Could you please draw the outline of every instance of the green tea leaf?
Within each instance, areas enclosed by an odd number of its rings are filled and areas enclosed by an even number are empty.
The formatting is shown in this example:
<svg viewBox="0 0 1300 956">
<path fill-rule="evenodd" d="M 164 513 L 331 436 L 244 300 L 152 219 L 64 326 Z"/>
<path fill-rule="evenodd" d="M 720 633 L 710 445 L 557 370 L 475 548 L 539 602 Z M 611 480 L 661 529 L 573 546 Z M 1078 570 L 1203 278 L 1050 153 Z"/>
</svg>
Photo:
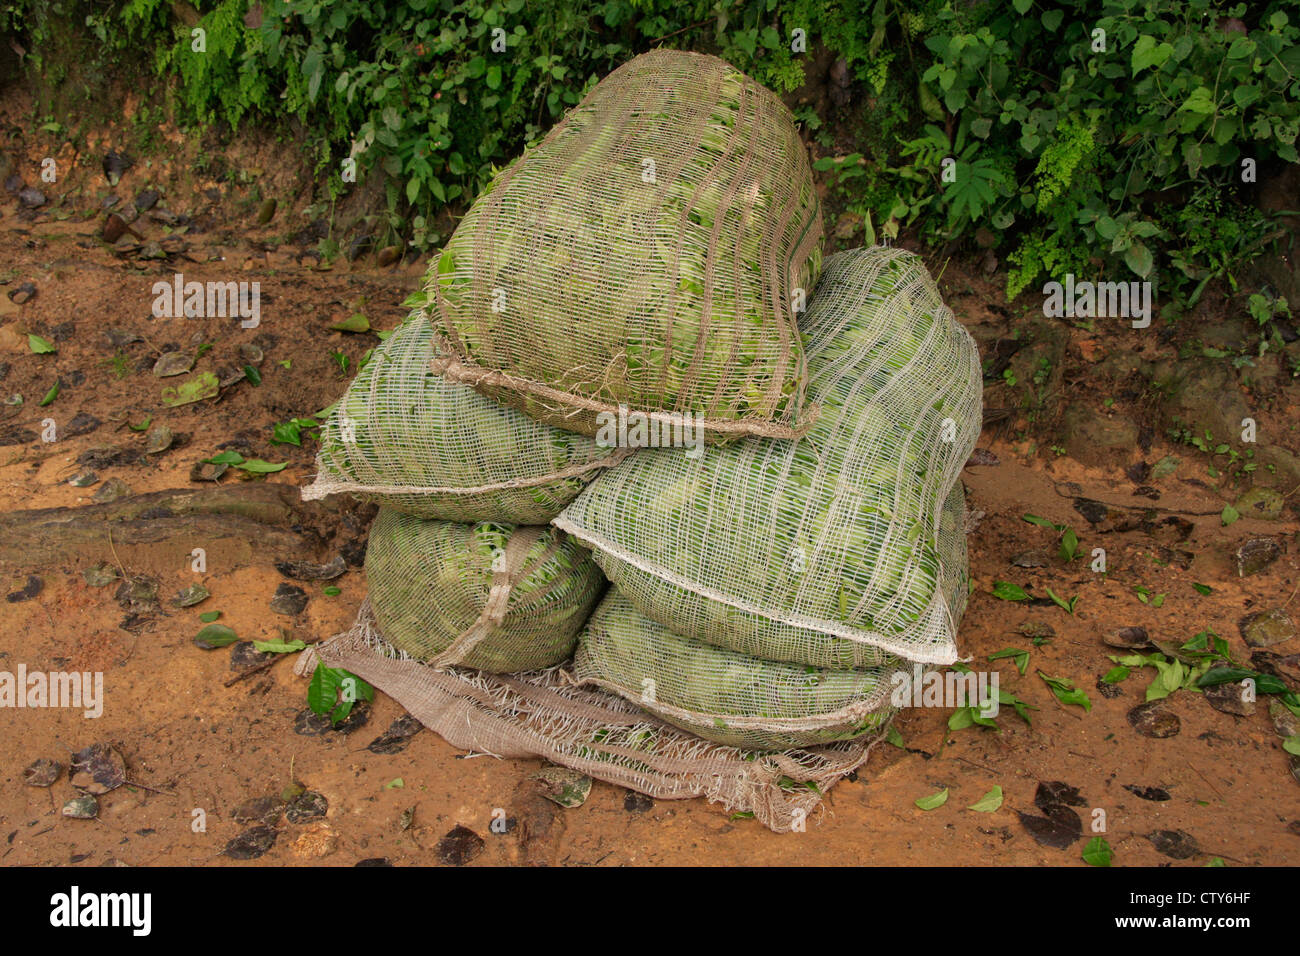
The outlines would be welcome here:
<svg viewBox="0 0 1300 956">
<path fill-rule="evenodd" d="M 945 804 L 949 795 L 948 787 L 930 796 L 921 798 L 915 801 L 915 805 L 922 810 L 927 811 L 935 809 Z"/>
<path fill-rule="evenodd" d="M 995 785 L 992 789 L 985 794 L 980 800 L 968 807 L 969 810 L 980 812 L 991 813 L 996 811 L 1003 805 L 1003 792 L 1000 785 Z"/>
<path fill-rule="evenodd" d="M 1113 859 L 1113 851 L 1104 838 L 1098 836 L 1091 839 L 1084 849 L 1081 858 L 1090 865 L 1101 867 L 1109 867 Z"/>
<path fill-rule="evenodd" d="M 891 724 L 887 730 L 886 741 L 890 744 L 900 749 L 906 749 L 905 741 L 901 733 L 895 725 Z"/>
<path fill-rule="evenodd" d="M 36 354 L 51 354 L 57 352 L 57 346 L 40 336 L 30 333 L 28 335 L 28 342 L 30 350 Z"/>
<path fill-rule="evenodd" d="M 161 390 L 161 400 L 167 406 L 174 407 L 199 401 L 217 396 L 220 390 L 220 382 L 216 375 L 208 370 L 193 376 L 176 387 L 168 386 Z"/>
<path fill-rule="evenodd" d="M 1229 525 L 1236 521 L 1240 516 L 1239 512 L 1230 504 L 1224 506 L 1221 515 L 1221 521 L 1223 526 Z"/>
<path fill-rule="evenodd" d="M 210 650 L 230 645 L 238 641 L 236 633 L 230 628 L 224 625 L 216 624 L 210 624 L 200 630 L 193 640 L 194 644 L 201 649 Z"/>
<path fill-rule="evenodd" d="M 58 395 L 60 390 L 60 383 L 57 381 L 49 390 L 38 404 L 41 408 L 47 406 L 53 402 Z"/>
<path fill-rule="evenodd" d="M 300 638 L 288 642 L 281 640 L 257 641 L 252 642 L 255 649 L 260 652 L 267 653 L 290 653 L 303 650 L 308 646 Z"/>
<path fill-rule="evenodd" d="M 1193 582 L 1192 587 L 1199 593 L 1203 595 L 1208 595 L 1212 592 L 1212 588 L 1209 586 L 1204 584 Z"/>
<path fill-rule="evenodd" d="M 250 473 L 255 474 L 266 474 L 279 472 L 285 468 L 288 463 L 273 463 L 258 459 L 245 459 L 233 466 Z"/>
<path fill-rule="evenodd" d="M 253 386 L 260 386 L 262 380 L 259 370 L 250 364 L 246 364 L 242 367 L 246 378 Z"/>
<path fill-rule="evenodd" d="M 987 656 L 989 661 L 1007 658 L 1012 658 L 1019 671 L 1022 676 L 1026 673 L 1030 655 L 1028 651 L 1012 647 L 1009 647 Z"/>
<path fill-rule="evenodd" d="M 1080 706 L 1086 711 L 1090 711 L 1091 703 L 1086 693 L 1080 689 L 1075 688 L 1073 681 L 1065 678 L 1051 677 L 1039 670 L 1037 675 L 1044 680 L 1061 703 Z"/>
<path fill-rule="evenodd" d="M 1118 665 L 1107 672 L 1102 678 L 1103 683 L 1114 684 L 1124 681 L 1131 673 L 1129 668 L 1122 665 Z"/>
<path fill-rule="evenodd" d="M 1003 600 L 1016 601 L 1021 601 L 1028 600 L 1030 596 L 1027 592 L 1014 583 L 1003 581 L 995 581 L 992 593 L 996 597 Z"/>
<path fill-rule="evenodd" d="M 323 593 L 328 596 L 338 596 L 341 592 L 341 588 L 331 585 L 323 588 Z"/>
<path fill-rule="evenodd" d="M 220 618 L 222 612 L 218 610 L 214 610 L 200 614 L 199 618 L 201 622 L 208 623 L 214 622 Z"/>
<path fill-rule="evenodd" d="M 330 326 L 330 329 L 335 331 L 355 333 L 364 333 L 370 331 L 370 324 L 366 316 L 360 313 L 356 313 L 337 325 Z"/>
</svg>

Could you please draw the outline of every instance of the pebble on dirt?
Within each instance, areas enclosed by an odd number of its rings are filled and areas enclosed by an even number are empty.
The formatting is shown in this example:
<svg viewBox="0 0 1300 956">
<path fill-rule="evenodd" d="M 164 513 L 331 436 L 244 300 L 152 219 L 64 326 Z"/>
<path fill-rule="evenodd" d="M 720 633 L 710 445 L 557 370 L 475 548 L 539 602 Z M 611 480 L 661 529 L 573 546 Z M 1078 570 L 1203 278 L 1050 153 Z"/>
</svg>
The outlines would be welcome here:
<svg viewBox="0 0 1300 956">
<path fill-rule="evenodd" d="M 23 779 L 26 786 L 39 787 L 50 787 L 59 779 L 63 769 L 63 765 L 56 761 L 46 758 L 38 758 L 23 770 Z"/>
<path fill-rule="evenodd" d="M 270 603 L 270 609 L 277 613 L 291 616 L 295 616 L 303 612 L 308 602 L 308 594 L 301 588 L 282 582 L 277 589 Z"/>
<path fill-rule="evenodd" d="M 1181 721 L 1178 715 L 1162 706 L 1163 701 L 1151 701 L 1137 706 L 1130 710 L 1127 716 L 1129 723 L 1140 735 L 1151 738 L 1160 739 L 1176 736 L 1181 731 Z"/>
<path fill-rule="evenodd" d="M 1267 647 L 1292 639 L 1296 634 L 1296 628 L 1294 623 L 1284 611 L 1274 608 L 1252 613 L 1239 620 L 1239 629 L 1246 643 L 1252 647 Z"/>
<path fill-rule="evenodd" d="M 1245 577 L 1262 571 L 1274 562 L 1281 555 L 1281 548 L 1274 539 L 1265 537 L 1247 539 L 1235 551 L 1236 566 L 1239 577 Z"/>
<path fill-rule="evenodd" d="M 439 858 L 444 864 L 452 866 L 462 866 L 470 862 L 485 850 L 485 841 L 478 834 L 466 827 L 457 825 L 439 840 L 436 849 Z"/>
<path fill-rule="evenodd" d="M 1181 830 L 1159 830 L 1148 834 L 1147 838 L 1160 853 L 1173 859 L 1180 860 L 1189 859 L 1200 854 L 1201 850 L 1195 839 L 1189 834 Z"/>
<path fill-rule="evenodd" d="M 229 841 L 221 853 L 234 860 L 250 860 L 260 858 L 274 846 L 277 836 L 277 830 L 260 824 L 245 831 Z"/>
</svg>

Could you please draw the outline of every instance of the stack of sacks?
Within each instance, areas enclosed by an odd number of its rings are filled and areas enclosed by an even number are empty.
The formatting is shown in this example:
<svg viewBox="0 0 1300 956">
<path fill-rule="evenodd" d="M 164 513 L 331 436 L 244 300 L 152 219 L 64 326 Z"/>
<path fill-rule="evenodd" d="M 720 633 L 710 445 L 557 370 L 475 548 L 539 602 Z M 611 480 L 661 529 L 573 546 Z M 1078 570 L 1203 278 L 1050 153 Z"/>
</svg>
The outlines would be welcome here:
<svg viewBox="0 0 1300 956">
<path fill-rule="evenodd" d="M 829 260 L 804 322 L 810 399 L 821 414 L 799 442 L 744 439 L 690 458 L 677 449 L 647 449 L 617 465 L 585 489 L 553 523 L 588 545 L 614 586 L 581 635 L 574 669 L 578 678 L 625 696 L 668 721 L 711 740 L 758 749 L 801 747 L 870 734 L 888 724 L 896 673 L 957 660 L 955 634 L 967 593 L 963 499 L 957 478 L 980 430 L 981 376 L 975 344 L 945 306 L 918 257 L 900 250 L 877 248 L 844 253 Z"/>
<path fill-rule="evenodd" d="M 806 368 L 796 315 L 821 266 L 821 219 L 807 158 L 790 114 L 776 96 L 719 59 L 660 50 L 628 62 L 599 85 L 538 145 L 501 172 L 475 203 L 431 268 L 411 315 L 371 356 L 323 427 L 316 480 L 303 497 L 350 493 L 381 504 L 368 546 L 369 612 L 392 650 L 419 662 L 505 673 L 544 669 L 565 660 L 606 583 L 591 554 L 558 529 L 544 526 L 594 478 L 632 452 L 597 440 L 602 418 L 632 411 L 667 422 L 688 414 L 714 441 L 737 435 L 794 436 L 803 427 Z"/>
</svg>

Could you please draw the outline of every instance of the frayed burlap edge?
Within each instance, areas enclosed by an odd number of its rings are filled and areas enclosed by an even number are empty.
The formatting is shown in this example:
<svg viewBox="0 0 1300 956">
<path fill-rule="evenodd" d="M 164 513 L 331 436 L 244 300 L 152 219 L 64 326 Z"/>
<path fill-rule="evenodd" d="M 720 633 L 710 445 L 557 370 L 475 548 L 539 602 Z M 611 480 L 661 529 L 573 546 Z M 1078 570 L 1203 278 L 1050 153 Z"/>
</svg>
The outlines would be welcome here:
<svg viewBox="0 0 1300 956">
<path fill-rule="evenodd" d="M 650 716 L 619 696 L 575 685 L 562 667 L 507 677 L 459 669 L 438 670 L 402 655 L 388 644 L 378 630 L 368 603 L 364 602 L 352 628 L 302 652 L 295 665 L 295 674 L 309 676 L 317 662 L 352 672 L 392 697 L 425 725 L 458 749 L 500 757 L 540 758 L 659 799 L 704 798 L 730 812 L 750 813 L 775 833 L 798 829 L 821 807 L 824 794 L 835 784 L 863 764 L 884 733 L 820 747 L 777 753 L 753 753 L 704 741 Z"/>
</svg>

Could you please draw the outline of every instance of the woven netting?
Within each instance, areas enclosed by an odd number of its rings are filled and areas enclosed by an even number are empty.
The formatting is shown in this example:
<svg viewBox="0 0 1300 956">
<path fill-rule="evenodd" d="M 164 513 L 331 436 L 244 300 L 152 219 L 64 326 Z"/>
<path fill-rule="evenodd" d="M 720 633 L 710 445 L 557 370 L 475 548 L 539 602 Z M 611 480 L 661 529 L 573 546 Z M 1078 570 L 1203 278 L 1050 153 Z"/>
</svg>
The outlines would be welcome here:
<svg viewBox="0 0 1300 956">
<path fill-rule="evenodd" d="M 894 713 L 889 705 L 891 666 L 860 670 L 821 670 L 803 665 L 762 660 L 674 634 L 669 629 L 643 616 L 617 588 L 612 586 L 580 634 L 573 669 L 576 678 L 622 695 L 664 720 L 714 742 L 747 749 L 776 750 L 819 745 L 878 731 Z"/>
<path fill-rule="evenodd" d="M 793 436 L 810 413 L 804 406 L 805 370 L 795 312 L 814 284 L 821 257 L 822 223 L 808 159 L 791 114 L 777 96 L 717 57 L 661 49 L 635 58 L 602 80 L 541 142 L 505 169 L 471 208 L 428 272 L 432 319 L 450 356 L 436 368 L 544 421 L 594 436 L 600 412 L 615 413 L 620 405 L 654 416 L 687 412 L 702 416 L 706 435 Z"/>
<path fill-rule="evenodd" d="M 438 666 L 460 664 L 493 672 L 510 672 L 549 667 L 571 655 L 578 631 L 601 595 L 605 582 L 590 553 L 552 527 L 489 524 L 467 524 L 428 520 L 382 508 L 371 527 L 365 563 L 373 610 L 392 644 L 413 658 Z"/>
<path fill-rule="evenodd" d="M 310 675 L 317 661 L 354 673 L 394 699 L 417 719 L 458 749 L 505 758 L 541 758 L 601 780 L 661 799 L 705 798 L 730 812 L 753 812 L 755 819 L 776 832 L 787 832 L 811 818 L 832 786 L 865 763 L 878 735 L 805 750 L 760 754 L 713 744 L 660 721 L 619 696 L 594 688 L 577 686 L 559 667 L 507 677 L 457 668 L 439 670 L 409 658 L 390 644 L 377 626 L 368 603 L 363 604 L 354 627 L 300 654 L 294 670 L 301 676 Z"/>
<path fill-rule="evenodd" d="M 429 370 L 434 356 L 433 333 L 426 314 L 418 309 L 373 353 L 322 427 L 316 480 L 301 493 L 306 501 L 338 493 L 353 493 L 408 514 L 455 521 L 494 521 L 542 525 L 553 517 L 604 467 L 623 459 L 629 451 L 598 447 L 593 438 L 536 422 L 520 412 L 500 405 L 464 385 L 446 380 Z"/>
<path fill-rule="evenodd" d="M 767 659 L 824 667 L 867 666 L 880 660 L 870 649 L 849 650 L 826 637 L 837 637 L 921 662 L 945 664 L 957 660 L 954 611 L 939 585 L 942 509 L 981 427 L 981 375 L 976 345 L 943 303 L 919 257 L 899 249 L 875 248 L 836 255 L 828 263 L 805 321 L 810 377 L 809 398 L 822 406 L 821 417 L 797 443 L 747 439 L 689 458 L 680 448 L 645 449 L 595 480 L 554 522 L 595 548 L 603 568 L 644 614 L 687 637 Z"/>
</svg>

